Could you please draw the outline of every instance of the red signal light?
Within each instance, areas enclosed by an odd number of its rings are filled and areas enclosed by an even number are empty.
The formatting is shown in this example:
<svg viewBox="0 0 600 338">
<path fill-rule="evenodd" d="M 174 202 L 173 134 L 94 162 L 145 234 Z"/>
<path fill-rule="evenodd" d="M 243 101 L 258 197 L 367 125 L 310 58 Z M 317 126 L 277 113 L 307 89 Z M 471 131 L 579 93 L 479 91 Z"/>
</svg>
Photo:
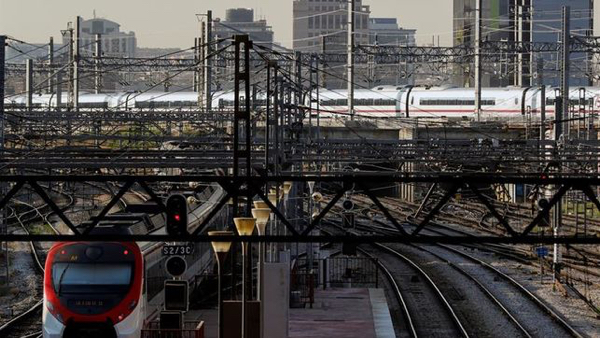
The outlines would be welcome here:
<svg viewBox="0 0 600 338">
<path fill-rule="evenodd" d="M 67 254 L 66 253 L 66 250 L 62 250 L 61 253 L 63 255 Z"/>
<path fill-rule="evenodd" d="M 129 253 L 129 251 L 128 250 L 124 250 L 123 254 L 126 255 L 130 254 Z"/>
<path fill-rule="evenodd" d="M 174 217 L 174 220 L 179 222 L 181 220 L 181 216 L 178 214 L 174 214 L 173 219 Z"/>
</svg>

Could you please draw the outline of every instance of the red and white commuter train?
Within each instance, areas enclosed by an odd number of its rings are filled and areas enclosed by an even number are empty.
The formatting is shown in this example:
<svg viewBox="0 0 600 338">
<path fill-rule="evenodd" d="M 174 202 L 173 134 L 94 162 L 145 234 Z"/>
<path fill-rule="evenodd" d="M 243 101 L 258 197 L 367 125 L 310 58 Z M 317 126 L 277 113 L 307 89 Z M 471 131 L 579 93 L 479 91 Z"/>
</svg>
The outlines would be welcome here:
<svg viewBox="0 0 600 338">
<path fill-rule="evenodd" d="M 70 242 L 55 244 L 47 254 L 44 282 L 43 337 L 140 337 L 146 311 L 144 280 L 145 263 L 140 247 L 134 242 L 104 242 L 96 243 Z"/>
<path fill-rule="evenodd" d="M 474 89 L 450 87 L 383 86 L 370 89 L 356 89 L 354 96 L 354 115 L 378 118 L 427 118 L 448 117 L 471 118 L 475 117 L 474 106 Z M 483 88 L 482 93 L 482 114 L 485 119 L 529 117 L 539 119 L 544 102 L 547 117 L 552 117 L 554 113 L 554 103 L 557 90 L 551 87 L 546 87 L 544 97 L 540 87 L 506 87 L 502 88 Z M 81 93 L 78 106 L 82 109 L 100 109 L 105 108 L 129 110 L 142 109 L 198 109 L 198 92 L 150 92 L 144 93 L 126 92 L 124 93 L 90 94 Z M 334 90 L 321 89 L 317 100 L 316 91 L 313 91 L 313 98 L 304 97 L 302 107 L 306 110 L 310 109 L 312 116 L 331 117 L 348 115 L 347 94 L 346 89 Z M 571 87 L 570 92 L 570 103 L 578 107 L 582 107 L 591 112 L 600 111 L 600 87 Z M 230 91 L 222 91 L 213 93 L 212 107 L 219 109 L 233 109 L 234 93 Z M 52 94 L 34 95 L 33 108 L 56 108 L 56 95 Z M 24 108 L 26 99 L 24 95 L 10 96 L 5 97 L 5 106 L 6 110 Z M 265 105 L 265 94 L 258 94 L 255 105 L 260 107 Z M 67 103 L 67 95 L 63 94 L 61 104 Z"/>
<path fill-rule="evenodd" d="M 63 242 L 54 244 L 48 252 L 45 265 L 42 323 L 42 334 L 44 338 L 138 338 L 146 324 L 155 319 L 163 308 L 164 298 L 164 281 L 170 278 L 165 269 L 166 258 L 162 252 L 163 242 Z M 194 243 L 195 248 L 192 254 L 185 256 L 188 268 L 180 278 L 190 281 L 199 273 L 210 266 L 212 255 L 209 243 Z M 205 203 L 191 211 L 189 228 L 192 232 L 211 211 L 213 206 L 225 194 L 221 188 L 210 186 L 200 196 Z M 112 233 L 116 232 L 165 234 L 165 227 L 150 230 L 137 223 L 127 229 L 106 227 L 104 233 Z M 217 216 L 214 222 L 225 222 Z M 150 218 L 162 218 L 161 213 Z"/>
</svg>

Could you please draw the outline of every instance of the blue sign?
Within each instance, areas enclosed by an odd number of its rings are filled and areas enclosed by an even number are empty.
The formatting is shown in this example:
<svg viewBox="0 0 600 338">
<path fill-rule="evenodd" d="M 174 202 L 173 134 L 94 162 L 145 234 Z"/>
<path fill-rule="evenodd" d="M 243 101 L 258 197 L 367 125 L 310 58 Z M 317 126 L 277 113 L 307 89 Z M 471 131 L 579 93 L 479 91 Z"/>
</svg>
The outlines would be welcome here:
<svg viewBox="0 0 600 338">
<path fill-rule="evenodd" d="M 538 257 L 547 257 L 549 252 L 547 247 L 541 246 L 540 247 L 536 247 L 536 253 Z"/>
</svg>

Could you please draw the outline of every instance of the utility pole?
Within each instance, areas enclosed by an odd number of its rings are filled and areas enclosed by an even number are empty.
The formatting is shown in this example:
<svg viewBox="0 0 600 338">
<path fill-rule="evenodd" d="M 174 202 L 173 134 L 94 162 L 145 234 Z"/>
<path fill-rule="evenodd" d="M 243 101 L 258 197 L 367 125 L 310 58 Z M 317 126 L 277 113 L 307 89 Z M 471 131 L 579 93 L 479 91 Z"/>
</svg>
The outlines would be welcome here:
<svg viewBox="0 0 600 338">
<path fill-rule="evenodd" d="M 71 35 L 74 37 L 73 42 L 73 107 L 76 112 L 79 108 L 79 70 L 80 46 L 80 31 L 81 17 L 77 16 L 75 24 L 74 35 Z"/>
<path fill-rule="evenodd" d="M 235 35 L 234 39 L 235 55 L 234 98 L 234 120 L 233 151 L 233 176 L 235 180 L 243 174 L 249 183 L 252 174 L 251 169 L 251 134 L 250 87 L 250 52 L 252 45 L 248 35 Z M 244 252 L 242 258 L 244 262 L 242 266 L 242 309 L 241 313 L 242 317 L 242 338 L 247 337 L 246 324 L 246 318 L 247 314 L 246 303 L 247 294 L 246 289 L 248 284 L 247 279 L 246 262 L 246 253 Z M 251 186 L 246 186 L 246 200 L 245 215 L 250 215 L 252 202 Z M 237 193 L 233 199 L 235 209 L 238 202 Z M 240 160 L 246 161 L 240 169 Z M 243 97 L 243 101 L 239 98 Z"/>
<path fill-rule="evenodd" d="M 570 66 L 570 6 L 563 6 L 562 11 L 562 20 L 561 41 L 562 45 L 561 54 L 560 85 L 560 91 L 562 98 L 562 105 L 561 114 L 557 114 L 556 118 L 557 132 L 557 136 L 560 137 L 564 132 L 563 119 L 568 118 L 569 110 L 569 88 Z"/>
<path fill-rule="evenodd" d="M 53 94 L 54 90 L 53 69 L 52 71 L 54 60 L 54 48 L 53 37 L 49 37 L 48 52 L 48 69 L 49 67 L 48 76 L 47 91 L 45 91 L 49 94 Z"/>
<path fill-rule="evenodd" d="M 368 55 L 368 61 L 367 65 L 368 69 L 367 74 L 368 84 L 368 88 L 373 88 L 375 85 L 375 56 L 373 55 Z"/>
<path fill-rule="evenodd" d="M 348 104 L 348 113 L 353 121 L 354 119 L 354 40 L 355 36 L 354 35 L 355 27 L 354 23 L 355 11 L 355 0 L 348 0 L 347 23 L 347 32 L 348 36 L 347 43 L 347 72 Z"/>
<path fill-rule="evenodd" d="M 302 84 L 302 52 L 298 51 L 295 54 L 296 67 L 295 72 L 296 76 L 295 81 L 296 82 L 294 94 L 295 100 L 295 105 L 294 110 L 295 114 L 293 122 L 297 123 L 301 123 L 303 120 L 302 115 L 301 117 L 299 106 L 302 102 L 301 98 L 302 98 L 303 89 Z M 298 134 L 299 138 L 302 138 L 301 134 Z M 301 129 L 299 132 L 302 133 Z"/>
<path fill-rule="evenodd" d="M 199 75 L 198 75 L 201 68 L 199 64 L 198 65 L 199 59 L 199 54 L 198 49 L 200 44 L 199 42 L 199 38 L 194 38 L 194 48 L 193 50 L 194 52 L 193 57 L 195 66 L 194 71 L 192 79 L 192 87 L 194 92 L 198 92 L 199 93 L 198 89 L 198 79 Z M 202 99 L 200 95 L 200 93 L 198 96 L 198 104 L 202 103 Z M 204 29 L 203 23 L 201 25 L 201 33 L 202 31 L 203 33 Z"/>
<path fill-rule="evenodd" d="M 327 53 L 327 36 L 321 36 L 321 54 L 324 55 Z M 325 88 L 327 88 L 327 81 L 326 72 L 322 72 L 321 77 L 321 85 Z"/>
<path fill-rule="evenodd" d="M 27 59 L 26 62 L 26 80 L 25 78 L 26 91 L 27 95 L 26 96 L 26 110 L 31 111 L 33 107 L 33 102 L 32 104 L 33 96 L 33 59 Z"/>
<path fill-rule="evenodd" d="M 56 105 L 57 111 L 61 111 L 60 110 L 62 103 L 62 70 L 58 70 L 56 74 Z"/>
<path fill-rule="evenodd" d="M 546 89 L 544 85 L 541 85 L 540 90 L 541 101 L 540 104 L 540 134 L 539 138 L 541 142 L 545 140 L 545 135 L 546 129 L 545 131 L 546 115 Z"/>
<path fill-rule="evenodd" d="M 537 84 L 540 86 L 544 86 L 544 80 L 543 65 L 544 61 L 543 58 L 539 57 L 538 56 L 536 63 L 537 71 L 536 69 L 537 77 Z"/>
<path fill-rule="evenodd" d="M 570 32 L 570 6 L 563 6 L 562 11 L 562 21 L 561 38 L 562 48 L 561 52 L 560 91 L 561 100 L 556 104 L 555 113 L 555 127 L 554 134 L 555 146 L 559 148 L 564 131 L 563 121 L 565 116 L 568 116 L 569 98 L 569 86 Z M 555 237 L 559 237 L 562 224 L 562 199 L 559 199 L 553 210 L 553 216 L 554 224 L 553 233 Z M 556 280 L 559 276 L 561 265 L 561 253 L 559 244 L 554 244 L 553 251 L 553 280 Z M 560 174 L 561 171 L 560 163 L 557 169 Z"/>
<path fill-rule="evenodd" d="M 213 44 L 212 27 L 213 23 L 212 16 L 212 11 L 208 9 L 206 16 L 206 37 L 204 43 L 205 47 L 204 68 L 204 94 L 206 112 L 212 109 L 212 76 L 213 52 L 214 48 Z"/>
<path fill-rule="evenodd" d="M 5 91 L 4 87 L 5 81 L 5 56 L 6 36 L 0 34 L 0 149 L 3 149 L 4 143 L 4 135 L 3 131 L 4 123 L 4 101 Z"/>
<path fill-rule="evenodd" d="M 516 0 L 514 9 L 515 13 L 515 24 L 516 28 L 515 33 L 515 41 L 521 43 L 528 43 L 532 41 L 531 22 L 531 0 Z M 513 83 L 517 86 L 531 86 L 533 83 L 531 74 L 533 69 L 531 63 L 532 61 L 531 52 L 526 53 L 518 53 L 517 55 L 515 68 L 516 70 Z"/>
<path fill-rule="evenodd" d="M 251 95 L 250 90 L 250 51 L 252 44 L 248 35 L 235 35 L 235 66 L 234 89 L 234 106 L 233 165 L 234 177 L 240 177 L 243 173 L 249 181 L 251 175 L 251 112 L 250 99 Z M 249 188 L 246 203 L 246 215 L 249 215 L 252 204 Z M 235 198 L 234 204 L 238 203 Z"/>
<path fill-rule="evenodd" d="M 4 88 L 5 80 L 5 56 L 6 36 L 0 34 L 0 149 L 4 150 L 4 108 L 5 86 Z M 4 250 L 5 260 L 5 285 L 9 285 L 9 265 L 8 242 L 5 242 Z M 0 223 L 2 234 L 8 234 L 6 219 L 5 208 L 0 209 Z M 4 196 L 6 192 L 6 183 L 2 182 L 0 185 L 0 193 Z"/>
<path fill-rule="evenodd" d="M 101 66 L 102 48 L 102 41 L 101 34 L 95 34 L 95 47 L 94 64 L 95 66 L 94 70 L 95 74 L 94 78 L 95 82 L 95 93 L 100 94 L 102 86 Z"/>
<path fill-rule="evenodd" d="M 69 110 L 73 107 L 73 70 L 74 50 L 73 45 L 74 47 L 73 39 L 74 41 L 72 22 L 68 22 L 68 27 L 65 33 L 69 35 L 69 48 L 68 53 L 69 51 L 68 71 L 67 78 L 68 78 L 67 85 L 67 101 L 66 105 Z M 57 86 L 60 86 L 60 81 L 57 81 Z"/>
<path fill-rule="evenodd" d="M 480 122 L 481 120 L 481 92 L 482 88 L 481 83 L 481 41 L 482 35 L 481 28 L 482 0 L 476 0 L 475 19 L 475 53 L 474 57 L 475 69 L 474 77 L 475 83 L 475 113 L 477 117 L 477 121 Z"/>
<path fill-rule="evenodd" d="M 205 65 L 204 60 L 206 56 L 206 51 L 204 47 L 206 40 L 206 34 L 205 36 L 206 28 L 206 23 L 202 21 L 201 33 L 201 37 L 196 39 L 197 43 L 197 49 L 196 56 L 198 64 L 197 67 L 197 72 L 194 79 L 195 83 L 194 91 L 198 92 L 199 98 L 198 104 L 201 108 L 205 103 L 203 82 L 205 78 L 204 71 L 205 73 Z"/>
<path fill-rule="evenodd" d="M 267 177 L 269 173 L 270 153 L 270 137 L 271 131 L 270 127 L 271 123 L 271 109 L 274 92 L 272 84 L 277 77 L 277 72 L 278 70 L 276 61 L 269 60 L 267 64 L 266 105 L 265 128 L 265 174 Z"/>
<path fill-rule="evenodd" d="M 318 79 L 319 75 L 317 70 L 318 68 L 318 56 L 314 54 L 311 57 L 311 61 L 309 69 L 309 75 L 310 79 L 309 84 L 309 96 L 308 105 L 309 109 L 308 122 L 308 138 L 311 142 L 313 138 L 313 122 L 312 118 L 313 112 L 313 103 L 316 103 L 315 96 L 315 92 L 318 91 Z"/>
<path fill-rule="evenodd" d="M 530 44 L 533 40 L 532 21 L 532 0 L 524 0 L 523 9 L 523 20 L 522 31 L 523 39 Z M 534 86 L 533 73 L 533 63 L 534 61 L 533 52 L 529 52 L 524 54 L 524 60 L 523 60 L 525 69 L 523 74 L 524 80 L 524 85 L 529 86 Z"/>
</svg>

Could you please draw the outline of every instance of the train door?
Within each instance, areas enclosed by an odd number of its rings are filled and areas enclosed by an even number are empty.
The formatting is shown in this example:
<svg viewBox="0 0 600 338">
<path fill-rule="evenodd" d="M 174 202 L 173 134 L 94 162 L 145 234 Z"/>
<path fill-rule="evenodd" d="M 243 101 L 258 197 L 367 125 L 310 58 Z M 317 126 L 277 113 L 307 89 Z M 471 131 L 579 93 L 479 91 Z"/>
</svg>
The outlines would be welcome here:
<svg viewBox="0 0 600 338">
<path fill-rule="evenodd" d="M 397 117 L 406 117 L 406 118 L 410 117 L 410 95 L 414 86 L 409 85 L 402 88 L 398 93 L 396 104 Z"/>
</svg>

